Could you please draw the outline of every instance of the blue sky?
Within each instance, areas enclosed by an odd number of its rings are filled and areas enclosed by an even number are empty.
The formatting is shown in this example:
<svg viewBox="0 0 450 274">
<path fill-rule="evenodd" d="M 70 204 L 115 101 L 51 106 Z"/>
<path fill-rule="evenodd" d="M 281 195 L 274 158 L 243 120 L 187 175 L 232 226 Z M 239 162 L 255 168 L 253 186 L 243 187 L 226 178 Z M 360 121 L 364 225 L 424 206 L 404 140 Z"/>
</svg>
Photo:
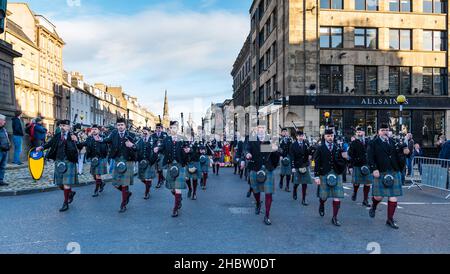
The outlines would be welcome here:
<svg viewBox="0 0 450 274">
<path fill-rule="evenodd" d="M 232 96 L 232 81 L 230 73 L 234 61 L 249 31 L 250 22 L 248 13 L 252 0 L 170 0 L 166 1 L 152 0 L 25 0 L 35 13 L 44 15 L 55 24 L 59 33 L 67 44 L 64 49 L 64 66 L 67 71 L 78 71 L 85 75 L 86 82 L 91 83 L 102 82 L 112 85 L 121 85 L 127 93 L 138 97 L 143 105 L 147 106 L 157 115 L 162 113 L 164 89 L 168 90 L 172 118 L 178 119 L 181 112 L 192 113 L 196 122 L 200 121 L 202 115 L 211 102 L 219 102 Z"/>
</svg>

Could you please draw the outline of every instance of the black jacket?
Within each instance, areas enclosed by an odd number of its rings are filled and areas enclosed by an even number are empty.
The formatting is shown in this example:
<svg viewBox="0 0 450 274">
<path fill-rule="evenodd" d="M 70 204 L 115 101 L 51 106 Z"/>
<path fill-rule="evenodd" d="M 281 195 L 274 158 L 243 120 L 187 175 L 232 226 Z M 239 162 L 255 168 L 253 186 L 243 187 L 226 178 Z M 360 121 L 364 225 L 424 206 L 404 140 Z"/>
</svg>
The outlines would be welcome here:
<svg viewBox="0 0 450 274">
<path fill-rule="evenodd" d="M 310 155 L 312 155 L 312 151 L 311 147 L 307 142 L 303 141 L 303 146 L 301 147 L 297 140 L 296 142 L 292 143 L 290 149 L 289 149 L 292 166 L 292 168 L 296 168 L 296 169 L 300 168 L 307 167 L 310 165 L 309 158 Z"/>
<path fill-rule="evenodd" d="M 104 138 L 101 142 L 104 143 L 109 144 L 109 157 L 113 159 L 118 157 L 121 149 L 125 149 L 125 159 L 128 161 L 136 161 L 137 155 L 136 156 L 137 147 L 131 148 L 123 147 L 121 148 L 121 145 L 119 133 L 117 129 L 114 129 L 108 137 Z M 137 140 L 135 134 L 126 130 L 124 136 L 131 142 L 135 144 L 136 144 Z"/>
<path fill-rule="evenodd" d="M 73 163 L 77 163 L 78 161 L 78 150 L 76 142 L 72 141 L 71 137 L 72 133 L 68 133 L 65 150 L 66 156 L 68 161 Z M 46 158 L 54 160 L 56 160 L 58 146 L 61 141 L 61 133 L 58 133 L 54 135 L 54 136 L 49 142 L 43 145 L 44 150 L 45 149 L 50 149 L 46 156 Z"/>
<path fill-rule="evenodd" d="M 159 143 L 163 143 L 162 142 L 165 138 L 166 137 L 168 136 L 166 132 L 161 132 L 159 137 L 159 139 L 157 134 L 156 132 L 154 133 L 150 136 L 154 143 L 154 147 L 155 146 Z"/>
<path fill-rule="evenodd" d="M 19 118 L 15 117 L 16 118 L 12 118 L 12 123 L 13 135 L 16 136 L 24 136 L 24 133 L 22 124 Z"/>
<path fill-rule="evenodd" d="M 237 141 L 235 147 L 235 154 L 237 158 L 241 158 L 243 157 L 244 147 L 244 142 L 242 141 Z"/>
<path fill-rule="evenodd" d="M 389 139 L 389 144 L 383 141 L 379 138 L 374 139 L 369 147 L 368 152 L 368 161 L 369 167 L 371 171 L 378 170 L 379 172 L 394 171 L 400 171 L 402 166 L 404 166 L 404 157 L 401 157 L 399 149 L 396 147 L 396 143 L 393 139 Z"/>
<path fill-rule="evenodd" d="M 364 143 L 358 139 L 356 139 L 350 143 L 348 154 L 349 155 L 351 159 L 350 160 L 351 165 L 357 167 L 361 167 L 365 165 L 367 165 L 367 152 L 369 144 L 369 140 L 366 139 Z"/>
<path fill-rule="evenodd" d="M 158 151 L 164 155 L 164 165 L 168 165 L 172 163 L 173 161 L 177 161 L 178 163 L 182 163 L 183 159 L 182 156 L 183 146 L 185 141 L 180 137 L 177 138 L 177 142 L 174 144 L 171 136 L 167 136 L 163 141 L 161 145 L 160 150 L 161 151 Z"/>
<path fill-rule="evenodd" d="M 156 142 L 150 137 L 149 137 L 147 142 L 146 143 L 144 138 L 139 139 L 136 145 L 137 147 L 137 159 L 138 161 L 147 160 L 152 166 L 158 159 L 158 154 L 154 152 L 154 148 L 156 144 Z"/>
<path fill-rule="evenodd" d="M 315 166 L 314 172 L 316 177 L 327 175 L 330 171 L 334 170 L 335 173 L 339 175 L 343 173 L 346 168 L 346 160 L 342 156 L 343 150 L 334 143 L 333 146 L 332 152 L 330 152 L 326 143 L 327 142 L 321 144 L 317 149 L 314 156 Z"/>
<path fill-rule="evenodd" d="M 248 166 L 249 170 L 256 171 L 261 170 L 263 165 L 265 166 L 268 171 L 272 171 L 276 169 L 278 165 L 280 155 L 278 151 L 268 152 L 262 152 L 261 150 L 262 146 L 268 146 L 267 150 L 272 150 L 269 148 L 271 145 L 270 141 L 265 141 L 261 142 L 259 139 L 255 141 L 248 141 L 245 151 L 247 152 L 244 154 L 250 153 L 252 156 L 251 160 L 248 162 Z M 265 151 L 264 147 L 263 151 Z"/>
<path fill-rule="evenodd" d="M 107 144 L 98 142 L 96 142 L 93 136 L 89 136 L 86 140 L 85 142 L 81 142 L 77 144 L 78 148 L 81 149 L 86 146 L 86 157 L 87 159 L 91 159 L 95 157 L 102 158 L 106 158 L 108 153 L 108 148 Z"/>
<path fill-rule="evenodd" d="M 290 149 L 293 142 L 291 137 L 282 137 L 279 139 L 279 143 L 280 153 L 282 157 L 287 157 L 289 154 L 290 156 Z"/>
</svg>

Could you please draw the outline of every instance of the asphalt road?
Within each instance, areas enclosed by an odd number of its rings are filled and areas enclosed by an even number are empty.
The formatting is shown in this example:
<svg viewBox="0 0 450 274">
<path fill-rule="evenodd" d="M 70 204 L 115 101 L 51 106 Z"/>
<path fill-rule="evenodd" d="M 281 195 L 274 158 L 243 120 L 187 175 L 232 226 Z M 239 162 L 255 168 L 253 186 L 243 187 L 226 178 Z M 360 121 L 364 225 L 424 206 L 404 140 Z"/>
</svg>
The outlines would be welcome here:
<svg viewBox="0 0 450 274">
<path fill-rule="evenodd" d="M 315 187 L 309 189 L 309 206 L 305 207 L 292 199 L 292 193 L 278 190 L 274 196 L 271 214 L 272 226 L 266 226 L 263 222 L 263 214 L 255 216 L 253 198 L 246 198 L 247 184 L 232 173 L 232 169 L 221 169 L 221 176 L 210 175 L 207 191 L 199 189 L 197 201 L 189 200 L 183 193 L 183 206 L 179 218 L 171 218 L 173 199 L 167 188 L 153 189 L 150 200 L 143 200 L 144 185 L 136 179 L 132 188 L 133 196 L 125 214 L 119 214 L 120 193 L 109 184 L 99 198 L 91 198 L 93 186 L 77 188 L 77 195 L 69 211 L 64 213 L 58 211 L 62 203 L 62 192 L 58 191 L 13 197 L 0 197 L 0 253 L 67 253 L 74 250 L 83 253 L 210 253 L 357 253 L 368 254 L 375 250 L 384 253 L 450 253 L 450 200 L 444 200 L 446 192 L 430 189 L 422 191 L 417 189 L 405 190 L 395 216 L 401 229 L 395 231 L 385 225 L 386 205 L 380 204 L 375 220 L 368 217 L 368 209 L 361 207 L 362 187 L 357 202 L 350 201 L 351 185 L 346 185 L 346 195 L 340 211 L 341 228 L 331 225 L 331 200 L 327 204 L 325 218 L 318 215 L 318 201 L 315 197 Z"/>
</svg>

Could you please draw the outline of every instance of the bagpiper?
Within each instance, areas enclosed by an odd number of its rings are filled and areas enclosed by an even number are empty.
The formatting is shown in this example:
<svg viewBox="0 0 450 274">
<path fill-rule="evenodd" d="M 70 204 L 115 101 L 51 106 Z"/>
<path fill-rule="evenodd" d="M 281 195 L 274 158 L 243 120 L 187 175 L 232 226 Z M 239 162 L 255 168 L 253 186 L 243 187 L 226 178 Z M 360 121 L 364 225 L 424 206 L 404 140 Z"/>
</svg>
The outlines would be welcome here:
<svg viewBox="0 0 450 274">
<path fill-rule="evenodd" d="M 297 190 L 299 185 L 302 184 L 302 200 L 301 205 L 307 206 L 306 196 L 307 186 L 312 183 L 312 177 L 310 171 L 310 157 L 312 154 L 312 150 L 309 144 L 305 139 L 304 131 L 296 131 L 296 138 L 298 140 L 292 143 L 289 151 L 292 164 L 293 184 L 294 184 L 293 195 L 293 199 L 297 201 Z"/>
<path fill-rule="evenodd" d="M 256 203 L 255 214 L 259 215 L 261 210 L 261 192 L 265 192 L 265 212 L 264 223 L 267 225 L 271 225 L 270 212 L 272 201 L 272 195 L 275 190 L 273 172 L 276 169 L 279 162 L 279 157 L 278 146 L 272 143 L 270 136 L 266 135 L 265 126 L 258 125 L 256 140 L 250 140 L 247 145 L 246 150 L 246 157 L 249 161 L 249 165 L 248 167 L 250 171 L 249 176 L 252 190 Z"/>
<path fill-rule="evenodd" d="M 152 185 L 152 181 L 155 177 L 158 154 L 154 152 L 154 147 L 155 143 L 150 135 L 150 129 L 144 126 L 142 133 L 143 134 L 142 138 L 138 141 L 137 146 L 138 173 L 139 179 L 143 182 L 145 186 L 145 190 L 144 199 L 148 200 L 150 197 L 150 189 Z"/>
<path fill-rule="evenodd" d="M 168 188 L 174 196 L 175 202 L 172 214 L 172 217 L 178 217 L 182 204 L 182 190 L 186 188 L 185 176 L 186 172 L 183 166 L 183 148 L 185 140 L 183 136 L 178 135 L 178 130 L 179 126 L 177 121 L 171 121 L 170 126 L 169 135 L 164 139 L 160 148 L 155 148 L 155 152 L 163 153 L 164 157 L 163 167 L 166 184 L 166 188 Z"/>
<path fill-rule="evenodd" d="M 398 146 L 393 139 L 388 137 L 389 126 L 386 124 L 381 124 L 378 135 L 372 142 L 368 150 L 368 161 L 369 167 L 372 172 L 374 178 L 372 190 L 372 206 L 369 212 L 369 216 L 374 218 L 376 213 L 377 205 L 381 202 L 384 197 L 388 197 L 387 219 L 386 224 L 392 228 L 397 229 L 399 228 L 394 219 L 394 215 L 397 205 L 397 197 L 402 196 L 401 167 L 404 166 L 404 157 L 401 157 L 401 154 L 408 155 L 409 153 L 407 146 Z"/>
<path fill-rule="evenodd" d="M 105 184 L 102 179 L 102 175 L 108 174 L 107 166 L 107 162 L 108 149 L 107 144 L 98 142 L 101 140 L 99 126 L 95 124 L 91 128 L 91 135 L 83 142 L 78 142 L 78 148 L 86 147 L 86 158 L 91 161 L 90 170 L 90 174 L 94 177 L 95 183 L 95 188 L 94 193 L 91 197 L 98 197 L 99 193 L 103 192 Z"/>
<path fill-rule="evenodd" d="M 187 197 L 193 200 L 197 200 L 197 194 L 198 180 L 202 178 L 202 173 L 200 169 L 200 155 L 198 150 L 198 146 L 195 142 L 190 145 L 186 143 L 184 150 L 186 165 L 187 172 L 186 173 L 186 183 L 188 187 L 188 193 Z"/>
<path fill-rule="evenodd" d="M 216 142 L 212 144 L 214 145 L 213 153 L 213 157 L 212 155 L 213 161 L 213 173 L 217 175 L 218 176 L 219 174 L 220 164 L 222 157 L 222 148 L 220 142 Z"/>
<path fill-rule="evenodd" d="M 154 147 L 161 146 L 164 139 L 167 135 L 167 133 L 163 131 L 163 126 L 161 123 L 157 123 L 156 126 L 155 131 L 151 136 L 151 137 L 154 142 Z M 162 185 L 165 179 L 163 175 L 163 155 L 162 153 L 158 153 L 158 160 L 156 164 L 156 171 L 158 175 L 158 182 L 156 186 L 156 188 L 160 188 Z"/>
<path fill-rule="evenodd" d="M 325 203 L 328 198 L 333 198 L 333 213 L 332 222 L 336 227 L 341 225 L 337 218 L 340 207 L 340 199 L 344 198 L 344 191 L 342 178 L 342 174 L 346 168 L 346 161 L 345 159 L 347 156 L 343 150 L 334 143 L 334 133 L 333 129 L 325 129 L 324 140 L 320 146 L 317 149 L 314 156 L 315 167 L 314 171 L 315 175 L 315 182 L 318 186 L 318 194 L 320 202 L 319 213 L 322 218 L 325 214 Z"/>
<path fill-rule="evenodd" d="M 365 132 L 363 127 L 357 127 L 355 139 L 351 142 L 348 151 L 348 155 L 350 159 L 350 164 L 352 168 L 352 176 L 353 190 L 352 200 L 356 201 L 358 189 L 359 189 L 360 185 L 364 185 L 363 192 L 364 196 L 362 205 L 366 207 L 371 207 L 368 200 L 368 196 L 370 191 L 370 188 L 373 182 L 373 177 L 371 173 L 368 165 L 367 156 L 367 152 L 369 144 L 369 140 L 365 138 Z"/>
<path fill-rule="evenodd" d="M 209 167 L 210 161 L 207 153 L 206 148 L 204 145 L 200 144 L 198 148 L 199 150 L 199 159 L 200 171 L 202 175 L 201 181 L 200 183 L 203 190 L 206 190 L 207 181 L 208 177 Z"/>
<path fill-rule="evenodd" d="M 61 120 L 60 127 L 61 131 L 55 135 L 50 141 L 42 146 L 36 148 L 37 153 L 43 150 L 50 149 L 46 157 L 55 161 L 55 170 L 54 183 L 64 191 L 64 200 L 63 205 L 59 211 L 64 212 L 68 210 L 70 205 L 73 201 L 76 192 L 71 190 L 73 185 L 79 185 L 77 168 L 78 156 L 78 150 L 77 146 L 78 138 L 70 130 L 70 120 Z"/>
<path fill-rule="evenodd" d="M 280 162 L 281 160 L 280 175 L 280 181 L 279 186 L 281 190 L 283 187 L 283 182 L 285 176 L 286 178 L 286 185 L 285 190 L 286 192 L 290 192 L 289 185 L 291 180 L 292 170 L 292 164 L 289 151 L 292 143 L 292 138 L 288 135 L 288 131 L 287 128 L 282 128 L 281 137 L 279 140 L 279 145 L 281 157 Z"/>
<path fill-rule="evenodd" d="M 130 186 L 134 184 L 134 165 L 136 161 L 136 153 L 137 149 L 136 142 L 136 135 L 128 130 L 125 118 L 118 118 L 116 124 L 116 129 L 113 130 L 108 137 L 102 139 L 98 142 L 110 144 L 109 157 L 114 160 L 113 181 L 113 186 L 122 193 L 122 199 L 119 213 L 124 213 L 127 209 L 128 204 L 132 193 L 129 189 Z"/>
</svg>

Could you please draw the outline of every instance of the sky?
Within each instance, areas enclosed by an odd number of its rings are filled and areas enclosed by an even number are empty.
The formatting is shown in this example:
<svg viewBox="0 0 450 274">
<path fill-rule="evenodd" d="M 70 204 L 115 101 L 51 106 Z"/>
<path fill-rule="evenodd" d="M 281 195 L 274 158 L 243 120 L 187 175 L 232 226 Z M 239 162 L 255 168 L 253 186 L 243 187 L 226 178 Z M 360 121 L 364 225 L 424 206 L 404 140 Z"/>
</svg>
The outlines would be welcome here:
<svg viewBox="0 0 450 274">
<path fill-rule="evenodd" d="M 96 0 L 25 0 L 36 14 L 44 15 L 55 25 L 59 34 L 66 43 L 63 52 L 64 70 L 69 71 L 78 71 L 85 76 L 85 82 L 92 84 L 100 82 L 110 85 L 122 86 L 127 94 L 138 97 L 140 103 L 149 108 L 155 115 L 162 115 L 164 91 L 168 90 L 170 117 L 178 120 L 182 111 L 186 118 L 191 112 L 197 125 L 211 102 L 217 103 L 232 97 L 232 79 L 230 73 L 234 62 L 249 32 L 250 22 L 248 13 L 252 0 Z"/>
</svg>

